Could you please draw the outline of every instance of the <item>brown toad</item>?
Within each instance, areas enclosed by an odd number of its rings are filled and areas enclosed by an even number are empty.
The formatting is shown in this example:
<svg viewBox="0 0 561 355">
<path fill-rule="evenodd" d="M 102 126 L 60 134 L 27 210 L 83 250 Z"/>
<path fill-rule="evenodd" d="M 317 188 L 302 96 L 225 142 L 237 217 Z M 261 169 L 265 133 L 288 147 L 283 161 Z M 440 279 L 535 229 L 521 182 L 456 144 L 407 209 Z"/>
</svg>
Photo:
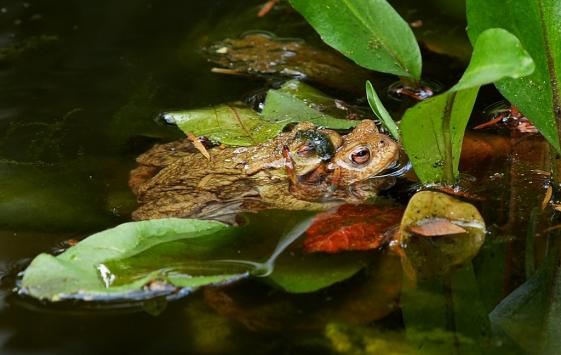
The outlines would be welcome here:
<svg viewBox="0 0 561 355">
<path fill-rule="evenodd" d="M 209 148 L 210 160 L 194 150 L 190 141 L 184 140 L 156 146 L 136 159 L 140 166 L 131 172 L 130 186 L 137 196 L 140 206 L 133 214 L 133 219 L 138 220 L 171 217 L 212 218 L 221 219 L 239 212 L 273 208 L 293 210 L 322 210 L 341 202 L 359 202 L 374 196 L 382 185 L 387 186 L 388 178 L 374 178 L 395 165 L 399 157 L 399 145 L 387 136 L 379 132 L 372 120 L 364 120 L 358 124 L 352 132 L 343 136 L 332 130 L 318 128 L 309 123 L 298 124 L 292 131 L 281 134 L 271 141 L 249 148 Z"/>
</svg>

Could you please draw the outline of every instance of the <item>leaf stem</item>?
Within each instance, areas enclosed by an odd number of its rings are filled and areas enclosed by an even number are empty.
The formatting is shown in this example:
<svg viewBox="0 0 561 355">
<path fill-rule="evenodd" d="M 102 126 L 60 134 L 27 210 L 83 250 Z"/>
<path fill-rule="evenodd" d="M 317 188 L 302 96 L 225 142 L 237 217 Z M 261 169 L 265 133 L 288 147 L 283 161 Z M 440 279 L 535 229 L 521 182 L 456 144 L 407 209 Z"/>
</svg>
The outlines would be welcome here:
<svg viewBox="0 0 561 355">
<path fill-rule="evenodd" d="M 457 92 L 452 92 L 447 100 L 444 114 L 443 116 L 442 127 L 444 146 L 444 159 L 445 157 L 444 166 L 444 183 L 451 185 L 455 182 L 454 170 L 453 156 L 452 147 L 452 140 L 450 128 L 450 124 L 453 104 L 455 100 Z"/>
</svg>

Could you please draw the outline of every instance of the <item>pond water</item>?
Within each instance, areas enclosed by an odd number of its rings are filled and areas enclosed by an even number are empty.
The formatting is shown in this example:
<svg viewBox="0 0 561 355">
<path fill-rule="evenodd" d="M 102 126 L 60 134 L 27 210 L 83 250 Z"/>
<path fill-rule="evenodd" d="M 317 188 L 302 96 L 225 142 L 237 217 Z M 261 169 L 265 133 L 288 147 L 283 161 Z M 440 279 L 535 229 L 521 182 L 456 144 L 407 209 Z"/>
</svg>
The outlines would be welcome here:
<svg viewBox="0 0 561 355">
<path fill-rule="evenodd" d="M 226 289 L 207 289 L 166 305 L 155 301 L 142 307 L 82 307 L 78 304 L 45 305 L 12 295 L 16 274 L 37 254 L 62 248 L 65 240 L 82 238 L 129 220 L 136 201 L 126 182 L 136 156 L 155 143 L 181 138 L 181 131 L 156 121 L 157 114 L 174 109 L 200 107 L 243 99 L 268 88 L 263 79 L 214 74 L 200 49 L 205 45 L 252 30 L 266 30 L 283 37 L 301 38 L 318 47 L 322 43 L 302 19 L 282 4 L 262 19 L 256 16 L 262 0 L 226 0 L 153 2 L 138 0 L 105 1 L 60 0 L 55 2 L 4 0 L 0 5 L 0 274 L 0 354 L 195 353 L 214 354 L 325 353 L 523 354 L 550 343 L 555 336 L 556 302 L 552 297 L 557 280 L 548 267 L 539 267 L 543 250 L 554 246 L 531 239 L 538 222 L 537 212 L 530 214 L 541 181 L 534 157 L 542 151 L 540 140 L 520 143 L 525 154 L 500 164 L 485 162 L 478 166 L 479 192 L 486 200 L 477 204 L 489 228 L 486 243 L 473 261 L 450 276 L 420 282 L 415 288 L 403 281 L 399 259 L 384 251 L 365 254 L 373 264 L 346 281 L 315 293 L 292 295 L 259 280 L 244 281 Z M 416 1 L 391 1 L 407 20 L 424 20 L 425 75 L 446 85 L 455 82 L 469 57 L 462 2 L 434 0 L 420 8 Z M 295 215 L 269 211 L 250 218 L 249 237 L 268 238 L 269 251 L 285 231 L 267 227 L 275 223 L 285 226 Z M 511 303 L 532 303 L 519 313 L 511 314 L 504 302 L 502 312 L 495 307 L 508 296 Z M 475 112 L 500 98 L 493 89 L 485 88 Z M 403 203 L 411 192 L 405 182 L 388 195 Z M 545 290 L 530 302 L 524 295 L 532 288 Z M 406 105 L 384 98 L 397 115 Z M 379 75 L 379 87 L 389 86 L 395 79 Z M 323 260 L 322 268 L 345 260 L 336 257 Z M 518 140 L 506 133 L 492 138 L 510 142 Z M 353 94 L 330 91 L 352 101 Z M 512 161 L 523 161 L 522 167 L 512 165 Z M 556 353 L 546 346 L 543 353 Z"/>
</svg>

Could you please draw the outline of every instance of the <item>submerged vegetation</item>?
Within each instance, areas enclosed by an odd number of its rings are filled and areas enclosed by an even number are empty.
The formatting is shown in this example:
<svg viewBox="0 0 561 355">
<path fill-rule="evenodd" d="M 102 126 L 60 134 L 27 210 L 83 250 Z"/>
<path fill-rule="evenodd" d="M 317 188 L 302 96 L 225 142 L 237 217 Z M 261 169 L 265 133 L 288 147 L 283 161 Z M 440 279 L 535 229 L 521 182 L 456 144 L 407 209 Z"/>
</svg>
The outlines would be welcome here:
<svg viewBox="0 0 561 355">
<path fill-rule="evenodd" d="M 69 312 L 144 311 L 161 319 L 169 302 L 188 297 L 189 302 L 178 304 L 197 353 L 238 353 L 262 340 L 265 353 L 272 349 L 268 339 L 282 339 L 284 352 L 314 351 L 345 354 L 412 353 L 435 354 L 524 353 L 555 354 L 559 348 L 561 246 L 559 242 L 561 102 L 559 96 L 561 32 L 556 15 L 561 13 L 561 0 L 502 2 L 498 0 L 466 0 L 467 27 L 461 51 L 430 34 L 440 18 L 428 17 L 394 0 L 271 0 L 248 12 L 251 20 L 243 23 L 231 10 L 239 28 L 220 27 L 196 44 L 196 57 L 205 56 L 215 68 L 198 63 L 219 86 L 234 82 L 242 88 L 217 99 L 151 105 L 160 92 L 153 77 L 143 78 L 128 100 L 100 130 L 110 142 L 105 159 L 85 159 L 83 150 L 66 156 L 60 148 L 83 137 L 70 137 L 66 127 L 89 127 L 78 119 L 83 109 L 77 107 L 52 124 L 12 122 L 0 139 L 0 147 L 8 147 L 11 139 L 28 133 L 34 143 L 25 150 L 1 156 L 0 211 L 7 210 L 3 228 L 45 229 L 65 233 L 73 220 L 80 220 L 81 241 L 71 239 L 19 266 L 5 278 L 15 304 L 42 310 Z M 85 194 L 84 185 L 108 194 L 99 198 L 103 214 L 87 204 L 74 207 L 75 194 L 56 195 L 72 184 Z M 35 46 L 23 44 L 1 60 L 16 62 Z M 75 183 L 67 172 L 57 170 L 63 165 L 94 183 Z M 280 34 L 252 30 L 257 15 L 265 29 L 278 29 Z M 463 1 L 454 1 L 461 15 L 454 17 L 454 28 L 461 25 Z M 107 176 L 98 182 L 96 163 Z M 45 192 L 35 193 L 34 185 L 50 186 Z M 444 81 L 439 86 L 431 76 L 437 72 Z M 177 57 L 185 59 L 185 47 L 179 46 Z M 283 20 L 294 25 L 283 32 Z M 504 99 L 501 107 L 486 105 Z M 236 340 L 238 329 L 248 333 Z M 43 209 L 56 209 L 51 218 Z M 297 340 L 284 339 L 285 331 Z"/>
</svg>

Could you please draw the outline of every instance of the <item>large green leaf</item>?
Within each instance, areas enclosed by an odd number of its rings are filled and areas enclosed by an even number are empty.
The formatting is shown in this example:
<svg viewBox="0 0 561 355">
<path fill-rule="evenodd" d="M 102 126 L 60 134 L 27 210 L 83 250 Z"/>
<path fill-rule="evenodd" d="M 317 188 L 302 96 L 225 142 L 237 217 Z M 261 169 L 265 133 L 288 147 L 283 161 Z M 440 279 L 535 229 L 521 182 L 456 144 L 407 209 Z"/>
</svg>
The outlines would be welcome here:
<svg viewBox="0 0 561 355">
<path fill-rule="evenodd" d="M 202 285 L 236 280 L 248 275 L 247 271 L 229 273 L 225 269 L 208 271 L 203 268 L 198 273 L 189 278 L 160 272 L 148 273 L 141 277 L 124 282 L 109 269 L 105 264 L 112 260 L 135 255 L 162 243 L 183 239 L 189 239 L 216 236 L 227 231 L 229 227 L 221 222 L 180 219 L 165 219 L 126 223 L 114 228 L 93 235 L 56 257 L 46 254 L 39 255 L 25 271 L 20 291 L 36 298 L 54 301 L 65 299 L 96 299 L 100 300 L 133 298 L 132 294 L 142 291 L 144 286 L 154 281 L 162 281 L 178 287 L 194 288 Z"/>
<path fill-rule="evenodd" d="M 493 27 L 503 28 L 516 35 L 535 61 L 536 69 L 533 74 L 520 79 L 507 79 L 499 81 L 496 85 L 500 92 L 510 101 L 527 117 L 532 121 L 544 136 L 557 150 L 561 151 L 559 143 L 559 133 L 561 118 L 560 82 L 561 78 L 561 28 L 559 24 L 559 15 L 561 11 L 561 2 L 557 0 L 467 0 L 468 34 L 473 43 L 484 30 Z M 500 50 L 496 50 L 495 54 L 500 56 Z M 495 44 L 500 45 L 500 41 Z"/>
<path fill-rule="evenodd" d="M 334 129 L 346 129 L 354 127 L 359 121 L 356 120 L 362 117 L 362 112 L 344 103 L 340 100 L 333 99 L 320 91 L 297 80 L 293 80 L 286 82 L 279 90 L 269 90 L 264 105 L 262 113 L 263 119 L 272 123 L 283 122 L 300 122 L 304 121 L 311 122 L 317 125 Z"/>
<path fill-rule="evenodd" d="M 365 68 L 411 78 L 418 80 L 421 76 L 422 62 L 420 51 L 414 35 L 410 27 L 385 0 L 289 0 L 293 7 L 302 14 L 320 35 L 325 42 Z"/>
<path fill-rule="evenodd" d="M 480 35 L 475 45 L 470 63 L 459 82 L 447 92 L 422 102 L 407 110 L 400 125 L 404 147 L 412 162 L 416 173 L 422 182 L 440 182 L 453 183 L 459 174 L 458 168 L 464 132 L 472 110 L 480 86 L 500 80 L 506 77 L 517 78 L 531 74 L 534 69 L 532 59 L 522 47 L 519 41 L 510 33 L 501 29 L 488 29 Z"/>
<path fill-rule="evenodd" d="M 186 133 L 192 133 L 198 136 L 205 136 L 214 142 L 237 146 L 245 146 L 254 145 L 268 140 L 276 136 L 290 122 L 286 121 L 273 123 L 264 121 L 258 113 L 247 107 L 237 104 L 230 105 L 226 104 L 213 107 L 185 111 L 169 112 L 163 115 L 164 119 L 170 123 L 175 123 L 180 129 Z"/>
<path fill-rule="evenodd" d="M 230 227 L 219 222 L 182 219 L 165 219 L 127 223 L 91 236 L 57 257 L 41 253 L 25 271 L 20 292 L 36 298 L 54 301 L 66 299 L 97 300 L 146 300 L 162 295 L 184 294 L 200 286 L 232 282 L 249 276 L 262 277 L 289 292 L 310 292 L 324 288 L 348 278 L 368 264 L 370 254 L 360 253 L 337 256 L 326 256 L 302 254 L 301 247 L 294 243 L 309 226 L 311 219 L 308 213 L 302 213 L 273 211 L 255 215 L 246 226 L 238 228 Z M 270 226 L 283 220 L 283 227 L 271 231 Z"/>
<path fill-rule="evenodd" d="M 366 81 L 366 91 L 368 103 L 375 114 L 380 120 L 382 124 L 390 133 L 396 140 L 400 140 L 399 128 L 398 127 L 392 118 L 389 113 L 383 105 L 370 81 Z"/>
</svg>

